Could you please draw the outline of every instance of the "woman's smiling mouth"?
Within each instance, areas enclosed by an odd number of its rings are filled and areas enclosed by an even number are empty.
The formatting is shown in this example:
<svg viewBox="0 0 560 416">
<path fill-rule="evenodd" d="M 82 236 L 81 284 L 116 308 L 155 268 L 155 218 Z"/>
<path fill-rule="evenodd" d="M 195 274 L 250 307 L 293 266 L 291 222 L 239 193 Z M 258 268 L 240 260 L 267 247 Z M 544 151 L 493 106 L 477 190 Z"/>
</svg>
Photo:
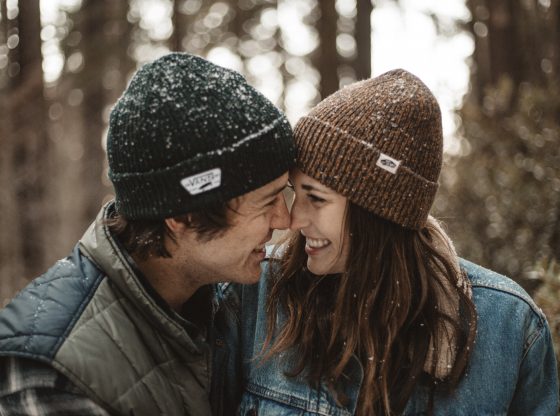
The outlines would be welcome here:
<svg viewBox="0 0 560 416">
<path fill-rule="evenodd" d="M 324 239 L 317 239 L 306 237 L 305 252 L 309 255 L 317 254 L 318 252 L 331 244 L 330 240 Z"/>
</svg>

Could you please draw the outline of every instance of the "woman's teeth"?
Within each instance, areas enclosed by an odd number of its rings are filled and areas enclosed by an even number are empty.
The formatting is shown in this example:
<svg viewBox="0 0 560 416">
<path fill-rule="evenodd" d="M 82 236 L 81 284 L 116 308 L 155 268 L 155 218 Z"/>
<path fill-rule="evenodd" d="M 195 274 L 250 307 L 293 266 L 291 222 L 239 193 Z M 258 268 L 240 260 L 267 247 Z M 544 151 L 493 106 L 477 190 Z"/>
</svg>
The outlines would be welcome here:
<svg viewBox="0 0 560 416">
<path fill-rule="evenodd" d="M 322 248 L 330 244 L 329 240 L 323 239 L 318 239 L 306 238 L 306 245 L 311 248 Z"/>
</svg>

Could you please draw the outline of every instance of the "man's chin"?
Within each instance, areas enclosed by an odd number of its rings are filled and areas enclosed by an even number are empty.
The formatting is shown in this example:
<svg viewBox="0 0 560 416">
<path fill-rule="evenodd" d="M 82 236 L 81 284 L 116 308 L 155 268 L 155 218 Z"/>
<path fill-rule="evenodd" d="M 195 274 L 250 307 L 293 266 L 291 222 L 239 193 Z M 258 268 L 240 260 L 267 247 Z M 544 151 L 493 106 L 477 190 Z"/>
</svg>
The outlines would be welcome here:
<svg viewBox="0 0 560 416">
<path fill-rule="evenodd" d="M 259 276 L 256 277 L 251 279 L 249 279 L 245 282 L 243 283 L 249 285 L 250 285 L 258 283 L 260 279 L 259 280 Z"/>
<path fill-rule="evenodd" d="M 247 284 L 253 284 L 258 282 L 260 278 L 262 269 L 261 268 L 260 262 L 253 267 L 246 276 Z"/>
<path fill-rule="evenodd" d="M 240 284 L 248 284 L 246 285 L 254 284 L 258 282 L 260 278 L 261 272 L 260 263 L 248 269 L 246 269 L 244 273 L 238 273 L 234 275 L 230 275 L 228 281 Z"/>
</svg>

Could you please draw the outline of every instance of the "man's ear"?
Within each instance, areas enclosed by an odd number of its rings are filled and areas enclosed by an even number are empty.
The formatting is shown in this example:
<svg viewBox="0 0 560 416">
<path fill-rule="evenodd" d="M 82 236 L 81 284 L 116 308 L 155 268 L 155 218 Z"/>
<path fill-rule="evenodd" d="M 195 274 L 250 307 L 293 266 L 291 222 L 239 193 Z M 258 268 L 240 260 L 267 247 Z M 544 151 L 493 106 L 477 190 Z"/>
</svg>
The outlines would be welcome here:
<svg viewBox="0 0 560 416">
<path fill-rule="evenodd" d="M 166 218 L 165 221 L 167 227 L 172 234 L 176 236 L 182 234 L 187 230 L 191 228 L 189 226 L 193 218 L 190 213 L 180 217 Z"/>
</svg>

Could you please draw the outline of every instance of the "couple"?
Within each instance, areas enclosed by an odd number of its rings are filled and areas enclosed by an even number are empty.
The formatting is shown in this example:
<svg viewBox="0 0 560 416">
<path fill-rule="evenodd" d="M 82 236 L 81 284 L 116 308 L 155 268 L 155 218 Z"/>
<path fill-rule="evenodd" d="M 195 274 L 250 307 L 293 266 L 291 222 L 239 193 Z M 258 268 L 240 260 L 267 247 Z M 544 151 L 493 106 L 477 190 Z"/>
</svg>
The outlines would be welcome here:
<svg viewBox="0 0 560 416">
<path fill-rule="evenodd" d="M 424 83 L 401 69 L 347 87 L 325 99 L 295 125 L 294 136 L 285 117 L 238 74 L 187 54 L 170 54 L 140 68 L 111 112 L 107 144 L 110 174 L 117 199 L 105 206 L 68 258 L 61 260 L 18 295 L 0 314 L 0 414 L 67 415 L 340 415 L 483 415 L 487 414 L 556 415 L 558 396 L 556 365 L 548 326 L 542 313 L 520 287 L 507 278 L 458 258 L 449 239 L 429 212 L 435 196 L 442 157 L 441 115 L 437 102 Z M 266 261 L 265 245 L 275 228 L 294 230 L 289 240 Z M 282 196 L 287 185 L 295 195 L 290 214 Z"/>
</svg>

